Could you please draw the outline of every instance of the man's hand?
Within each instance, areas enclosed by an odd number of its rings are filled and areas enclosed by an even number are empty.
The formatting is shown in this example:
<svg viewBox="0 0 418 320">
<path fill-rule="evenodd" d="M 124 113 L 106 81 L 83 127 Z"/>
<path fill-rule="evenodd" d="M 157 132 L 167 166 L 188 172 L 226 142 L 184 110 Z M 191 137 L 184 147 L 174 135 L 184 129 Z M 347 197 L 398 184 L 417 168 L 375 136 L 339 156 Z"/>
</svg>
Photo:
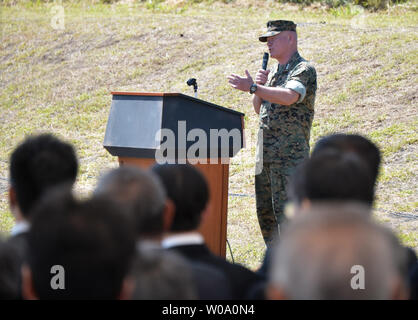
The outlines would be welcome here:
<svg viewBox="0 0 418 320">
<path fill-rule="evenodd" d="M 246 92 L 249 92 L 251 86 L 254 82 L 251 76 L 248 71 L 249 70 L 245 70 L 246 76 L 247 77 L 241 77 L 235 74 L 231 74 L 228 78 L 229 82 L 233 88 Z"/>
<path fill-rule="evenodd" d="M 260 85 L 264 85 L 267 81 L 268 79 L 268 75 L 270 71 L 271 70 L 267 70 L 259 69 L 257 73 L 255 79 L 256 84 Z"/>
</svg>

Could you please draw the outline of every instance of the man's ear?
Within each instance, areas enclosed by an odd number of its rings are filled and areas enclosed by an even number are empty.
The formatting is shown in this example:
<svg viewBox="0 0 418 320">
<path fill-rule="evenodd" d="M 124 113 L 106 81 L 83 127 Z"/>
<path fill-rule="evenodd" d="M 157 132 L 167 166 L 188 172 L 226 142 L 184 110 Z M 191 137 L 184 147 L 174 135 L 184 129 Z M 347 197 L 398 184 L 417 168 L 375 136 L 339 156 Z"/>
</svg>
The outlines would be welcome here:
<svg viewBox="0 0 418 320">
<path fill-rule="evenodd" d="M 283 290 L 282 290 L 276 286 L 273 286 L 272 284 L 268 284 L 266 288 L 265 295 L 268 301 L 269 300 L 288 300 L 287 296 L 286 295 Z"/>
<path fill-rule="evenodd" d="M 300 206 L 301 212 L 305 212 L 311 209 L 312 205 L 312 203 L 309 199 L 305 198 L 304 198 L 301 203 Z"/>
<path fill-rule="evenodd" d="M 35 291 L 32 278 L 32 274 L 30 269 L 28 265 L 24 264 L 21 269 L 22 279 L 22 295 L 25 300 L 38 300 L 38 297 Z"/>
<path fill-rule="evenodd" d="M 16 192 L 14 188 L 11 185 L 9 188 L 9 204 L 10 208 L 16 207 L 18 205 L 17 200 Z"/>
<path fill-rule="evenodd" d="M 132 276 L 128 276 L 124 278 L 122 285 L 121 291 L 119 295 L 118 300 L 130 300 L 132 299 L 132 295 L 134 291 L 135 287 L 135 282 L 133 277 Z"/>
<path fill-rule="evenodd" d="M 296 43 L 297 39 L 296 34 L 296 32 L 292 31 L 294 32 L 289 32 L 289 42 L 292 43 Z"/>
<path fill-rule="evenodd" d="M 202 230 L 202 225 L 204 225 L 209 218 L 210 220 L 210 215 L 212 206 L 213 205 L 208 202 L 202 212 L 201 215 L 199 226 L 199 230 Z"/>
<path fill-rule="evenodd" d="M 163 232 L 169 232 L 174 219 L 175 211 L 175 206 L 174 202 L 170 199 L 167 198 L 163 214 Z"/>
<path fill-rule="evenodd" d="M 9 189 L 9 204 L 10 210 L 17 221 L 23 219 L 18 202 L 16 192 L 14 188 L 15 187 L 10 186 Z"/>
</svg>

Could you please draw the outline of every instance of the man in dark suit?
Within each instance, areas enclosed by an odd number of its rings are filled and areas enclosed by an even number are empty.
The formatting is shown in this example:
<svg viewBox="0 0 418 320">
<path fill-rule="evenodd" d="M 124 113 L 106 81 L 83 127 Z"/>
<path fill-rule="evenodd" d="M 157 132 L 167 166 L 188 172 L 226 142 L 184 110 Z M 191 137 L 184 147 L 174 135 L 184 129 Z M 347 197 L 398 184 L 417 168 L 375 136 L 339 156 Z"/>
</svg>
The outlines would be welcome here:
<svg viewBox="0 0 418 320">
<path fill-rule="evenodd" d="M 353 153 L 363 160 L 368 167 L 372 180 L 368 182 L 372 184 L 372 197 L 368 204 L 372 206 L 375 196 L 375 190 L 381 162 L 381 154 L 379 148 L 370 140 L 358 134 L 332 134 L 321 138 L 316 144 L 312 152 L 311 158 L 315 158 L 331 151 L 343 153 Z M 407 270 L 402 271 L 407 277 L 409 274 L 409 283 L 411 291 L 411 298 L 416 296 L 417 287 L 414 283 L 414 277 L 418 276 L 417 272 L 418 268 L 418 261 L 414 249 L 403 246 L 408 257 Z M 310 200 L 316 200 L 317 196 L 309 191 L 305 191 L 306 187 L 299 184 L 293 188 L 294 201 L 301 203 L 304 198 Z M 352 176 L 356 176 L 357 181 L 362 187 L 356 188 L 358 193 L 367 184 L 362 177 L 352 171 Z M 360 200 L 351 193 L 348 193 L 346 197 L 349 200 Z M 306 172 L 298 175 L 306 181 L 308 178 Z M 312 190 L 318 187 L 311 182 L 311 183 Z M 312 168 L 311 171 L 317 171 L 316 168 Z M 311 174 L 311 181 L 312 181 L 313 174 Z M 370 185 L 369 188 L 369 195 L 370 193 Z"/>
<path fill-rule="evenodd" d="M 190 165 L 170 165 L 156 165 L 152 169 L 160 178 L 166 189 L 167 195 L 175 205 L 175 211 L 173 221 L 169 230 L 162 242 L 162 246 L 167 249 L 172 250 L 179 253 L 194 263 L 199 263 L 204 265 L 211 266 L 225 275 L 228 282 L 232 289 L 232 299 L 246 299 L 252 287 L 260 281 L 260 277 L 253 272 L 240 265 L 231 263 L 222 258 L 211 253 L 206 245 L 202 236 L 198 231 L 202 216 L 209 199 L 209 191 L 207 183 L 204 177 L 197 169 Z"/>
<path fill-rule="evenodd" d="M 138 255 L 134 276 L 137 285 L 133 299 L 193 299 L 187 287 L 190 280 L 196 293 L 196 299 L 207 300 L 223 300 L 231 298 L 230 288 L 227 287 L 227 279 L 221 272 L 210 266 L 184 261 L 186 265 L 182 271 L 183 275 L 174 276 L 181 267 L 181 261 L 186 260 L 182 257 L 172 258 L 180 254 L 163 250 L 160 244 L 164 230 L 169 229 L 173 215 L 173 204 L 166 196 L 165 189 L 157 176 L 151 172 L 135 167 L 124 166 L 112 170 L 101 177 L 95 191 L 95 195 L 101 195 L 116 202 L 121 210 L 125 211 L 132 219 L 136 234 Z"/>
<path fill-rule="evenodd" d="M 135 240 L 133 227 L 130 219 L 124 214 L 120 212 L 117 205 L 109 199 L 97 196 L 86 200 L 76 200 L 68 188 L 64 187 L 52 191 L 43 197 L 32 213 L 32 224 L 28 234 L 27 255 L 27 260 L 22 268 L 23 280 L 23 295 L 25 299 L 59 300 L 75 299 L 79 300 L 92 299 L 107 300 L 112 299 L 129 299 L 132 293 L 133 282 L 129 274 L 135 254 Z"/>
<path fill-rule="evenodd" d="M 368 206 L 371 210 L 363 210 L 369 218 L 372 214 L 372 206 L 375 196 L 375 188 L 381 157 L 378 147 L 372 142 L 366 138 L 355 134 L 333 134 L 322 138 L 316 143 L 310 159 L 298 167 L 290 182 L 289 197 L 293 203 L 295 215 L 309 212 L 311 205 L 317 202 L 331 201 L 340 205 L 350 201 L 356 201 Z M 402 246 L 408 256 L 407 271 L 400 263 L 399 272 L 406 278 L 409 274 L 412 296 L 413 284 L 412 280 L 413 268 L 417 263 L 417 259 L 413 250 Z M 265 275 L 269 273 L 271 250 L 267 250 L 264 263 L 258 272 Z"/>
</svg>

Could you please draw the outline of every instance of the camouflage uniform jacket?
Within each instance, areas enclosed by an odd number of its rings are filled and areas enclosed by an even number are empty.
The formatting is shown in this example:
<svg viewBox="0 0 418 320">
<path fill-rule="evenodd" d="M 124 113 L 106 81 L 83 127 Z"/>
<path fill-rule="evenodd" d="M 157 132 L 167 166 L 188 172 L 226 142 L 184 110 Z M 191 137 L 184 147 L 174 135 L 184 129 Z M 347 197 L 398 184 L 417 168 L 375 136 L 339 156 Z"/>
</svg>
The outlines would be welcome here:
<svg viewBox="0 0 418 320">
<path fill-rule="evenodd" d="M 260 110 L 260 128 L 263 129 L 263 162 L 268 163 L 276 163 L 287 165 L 290 163 L 298 163 L 309 156 L 309 149 L 310 131 L 314 115 L 314 105 L 317 86 L 316 73 L 315 68 L 307 61 L 300 56 L 296 51 L 285 66 L 278 64 L 271 69 L 268 77 L 267 86 L 272 87 L 294 88 L 296 83 L 296 92 L 305 92 L 305 95 L 301 94 L 299 100 L 295 103 L 289 106 L 272 103 L 267 101 L 263 101 Z"/>
</svg>

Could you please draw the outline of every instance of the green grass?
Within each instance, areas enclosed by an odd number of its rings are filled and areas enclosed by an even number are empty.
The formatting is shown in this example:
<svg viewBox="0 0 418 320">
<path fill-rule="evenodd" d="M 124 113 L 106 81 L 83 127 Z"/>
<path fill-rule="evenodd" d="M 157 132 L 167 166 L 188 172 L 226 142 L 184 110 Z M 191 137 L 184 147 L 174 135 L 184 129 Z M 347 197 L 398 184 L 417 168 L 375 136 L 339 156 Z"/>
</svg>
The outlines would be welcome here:
<svg viewBox="0 0 418 320">
<path fill-rule="evenodd" d="M 369 136 L 373 141 L 379 145 L 384 156 L 388 156 L 398 152 L 410 145 L 416 145 L 418 141 L 417 129 L 418 125 L 418 117 L 415 116 L 415 119 L 410 119 L 406 120 L 407 122 L 393 124 L 387 127 L 375 130 L 370 133 Z"/>
<path fill-rule="evenodd" d="M 404 231 L 405 232 L 398 232 L 397 235 L 401 242 L 411 247 L 417 247 L 418 245 L 418 238 L 417 233 Z"/>
<path fill-rule="evenodd" d="M 417 151 L 417 71 L 418 57 L 417 12 L 410 6 L 396 6 L 384 12 L 359 14 L 345 9 L 327 11 L 315 9 L 295 10 L 284 4 L 250 0 L 246 4 L 201 3 L 163 2 L 104 5 L 92 5 L 86 2 L 65 3 L 65 30 L 54 30 L 51 26 L 51 4 L 33 4 L 29 2 L 19 6 L 1 6 L 0 83 L 0 231 L 8 233 L 13 224 L 7 203 L 8 160 L 13 149 L 26 135 L 50 131 L 75 145 L 81 164 L 76 189 L 81 195 L 88 195 L 94 187 L 98 176 L 107 168 L 117 166 L 117 160 L 108 154 L 102 146 L 111 99 L 110 91 L 180 92 L 193 95 L 185 81 L 191 77 L 198 78 L 200 98 L 245 113 L 247 147 L 232 160 L 230 168 L 230 193 L 254 195 L 253 179 L 257 120 L 248 94 L 231 89 L 226 78 L 231 73 L 243 74 L 247 68 L 253 76 L 260 67 L 262 54 L 267 48 L 256 39 L 269 19 L 294 19 L 299 25 L 299 52 L 313 62 L 319 75 L 315 115 L 311 136 L 311 146 L 322 136 L 334 132 L 355 132 L 367 136 L 380 146 L 383 154 L 382 173 L 379 179 L 376 208 L 383 223 L 390 223 L 404 243 L 416 247 L 417 223 L 403 223 L 386 212 L 406 212 L 417 214 L 416 185 L 418 166 Z M 228 236 L 235 261 L 256 269 L 263 258 L 264 247 L 255 212 L 254 197 L 231 197 L 229 201 L 228 220 Z"/>
</svg>

